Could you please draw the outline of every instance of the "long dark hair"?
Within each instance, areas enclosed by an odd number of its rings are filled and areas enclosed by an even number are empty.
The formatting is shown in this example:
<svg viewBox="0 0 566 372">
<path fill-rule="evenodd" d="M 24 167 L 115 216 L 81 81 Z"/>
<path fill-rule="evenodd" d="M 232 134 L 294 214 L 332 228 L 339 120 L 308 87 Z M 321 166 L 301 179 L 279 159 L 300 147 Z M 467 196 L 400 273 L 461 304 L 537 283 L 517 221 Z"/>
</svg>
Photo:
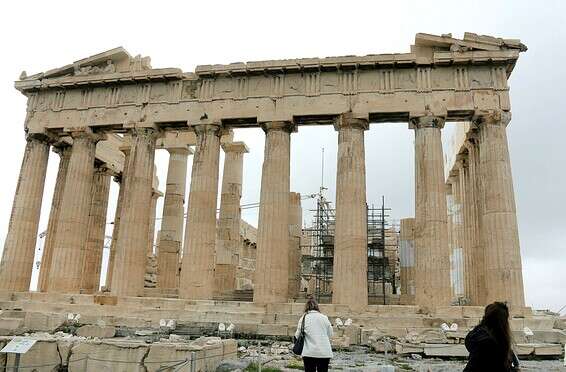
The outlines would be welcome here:
<svg viewBox="0 0 566 372">
<path fill-rule="evenodd" d="M 492 335 L 502 351 L 501 357 L 505 367 L 510 369 L 512 357 L 511 355 L 512 335 L 509 324 L 509 311 L 507 305 L 501 302 L 495 302 L 486 306 L 484 316 L 479 324 L 486 328 L 488 332 Z"/>
<path fill-rule="evenodd" d="M 315 311 L 320 312 L 318 303 L 317 302 L 314 298 L 310 297 L 309 297 L 305 305 L 305 311 L 303 312 L 307 313 L 309 311 Z"/>
</svg>

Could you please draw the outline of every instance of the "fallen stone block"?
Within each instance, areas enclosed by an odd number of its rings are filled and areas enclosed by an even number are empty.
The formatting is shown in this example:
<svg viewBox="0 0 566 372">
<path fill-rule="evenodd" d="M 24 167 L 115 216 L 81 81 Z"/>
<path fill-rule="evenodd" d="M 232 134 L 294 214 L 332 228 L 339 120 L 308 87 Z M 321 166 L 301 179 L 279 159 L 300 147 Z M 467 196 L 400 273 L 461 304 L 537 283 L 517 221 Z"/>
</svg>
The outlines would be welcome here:
<svg viewBox="0 0 566 372">
<path fill-rule="evenodd" d="M 98 372 L 102 371 L 125 372 L 138 371 L 142 370 L 142 362 L 149 351 L 149 346 L 142 342 L 126 341 L 86 341 L 75 345 L 71 350 L 71 354 L 68 367 L 69 372 Z"/>
<path fill-rule="evenodd" d="M 18 318 L 2 318 L 0 321 L 0 335 L 17 335 L 21 334 L 25 332 L 24 323 L 24 319 Z"/>
<path fill-rule="evenodd" d="M 398 354 L 419 354 L 424 352 L 424 347 L 420 345 L 415 345 L 397 342 L 395 345 L 395 352 Z"/>
<path fill-rule="evenodd" d="M 345 335 L 341 336 L 332 336 L 330 340 L 332 349 L 335 350 L 341 350 L 348 349 L 351 345 L 349 337 Z"/>
<path fill-rule="evenodd" d="M 112 326 L 85 325 L 77 329 L 76 334 L 81 337 L 94 338 L 99 338 L 101 339 L 114 337 L 116 333 L 116 328 Z"/>
<path fill-rule="evenodd" d="M 516 344 L 515 351 L 516 352 L 518 356 L 526 356 L 530 355 L 534 353 L 534 345 L 530 344 Z"/>
<path fill-rule="evenodd" d="M 34 312 L 26 312 L 24 319 L 24 325 L 28 330 L 32 331 L 55 332 L 59 327 L 63 326 L 66 320 L 65 316 L 61 314 L 57 314 Z"/>
<path fill-rule="evenodd" d="M 20 370 L 23 371 L 49 372 L 58 371 L 61 366 L 61 361 L 57 346 L 57 342 L 53 340 L 44 341 L 42 340 L 35 343 L 27 353 L 21 355 L 20 364 Z M 7 354 L 6 369 L 8 370 L 15 370 L 15 354 Z"/>
<path fill-rule="evenodd" d="M 562 345 L 558 344 L 538 344 L 534 346 L 534 355 L 539 356 L 560 356 L 562 353 Z"/>
<path fill-rule="evenodd" d="M 173 365 L 172 361 L 186 361 L 188 367 L 190 365 L 192 356 L 197 352 L 202 350 L 202 347 L 191 344 L 167 343 L 155 343 L 150 346 L 148 354 L 144 361 L 146 367 L 148 372 L 162 371 L 166 367 Z"/>
<path fill-rule="evenodd" d="M 424 354 L 427 356 L 452 357 L 467 357 L 469 353 L 468 352 L 464 345 L 456 344 L 424 344 Z"/>
<path fill-rule="evenodd" d="M 358 345 L 361 343 L 361 329 L 359 326 L 355 325 L 348 325 L 350 326 L 345 326 L 343 329 L 343 334 L 349 338 L 351 344 Z"/>
</svg>

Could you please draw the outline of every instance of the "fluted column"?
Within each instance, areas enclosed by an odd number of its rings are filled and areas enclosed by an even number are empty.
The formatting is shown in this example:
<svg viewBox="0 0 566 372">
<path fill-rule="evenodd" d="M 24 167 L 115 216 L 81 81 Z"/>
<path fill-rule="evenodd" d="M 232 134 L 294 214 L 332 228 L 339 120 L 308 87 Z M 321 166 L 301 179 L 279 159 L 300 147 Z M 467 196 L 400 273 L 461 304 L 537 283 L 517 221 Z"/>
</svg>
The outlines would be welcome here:
<svg viewBox="0 0 566 372">
<path fill-rule="evenodd" d="M 443 153 L 441 139 L 441 129 L 445 123 L 443 118 L 431 116 L 423 116 L 410 120 L 415 132 L 415 181 L 416 201 L 415 228 L 416 250 L 416 304 L 432 309 L 436 306 L 447 306 L 451 304 L 450 268 L 450 251 L 448 242 L 447 223 L 447 211 L 444 176 Z"/>
<path fill-rule="evenodd" d="M 125 188 L 125 175 L 127 172 L 129 162 L 130 146 L 126 146 L 121 149 L 125 156 L 124 163 L 124 167 L 121 175 L 115 177 L 114 179 L 119 185 L 119 192 L 115 212 L 111 242 L 106 276 L 105 285 L 108 290 L 111 290 L 116 256 L 116 252 L 118 244 L 118 238 L 120 230 L 120 218 L 123 207 Z"/>
<path fill-rule="evenodd" d="M 266 136 L 261 186 L 259 215 L 257 237 L 257 254 L 254 284 L 254 303 L 279 303 L 288 301 L 288 261 L 289 233 L 288 227 L 289 215 L 290 171 L 290 134 L 293 129 L 291 123 L 285 122 L 270 122 L 263 125 Z"/>
<path fill-rule="evenodd" d="M 399 248 L 401 292 L 400 301 L 402 305 L 413 305 L 415 296 L 415 255 L 414 232 L 414 218 L 406 218 L 400 220 Z"/>
<path fill-rule="evenodd" d="M 135 128 L 130 131 L 131 137 L 129 159 L 123 187 L 125 187 L 123 203 L 120 218 L 120 222 L 117 246 L 115 256 L 114 271 L 112 279 L 112 292 L 117 295 L 124 296 L 143 296 L 144 288 L 144 278 L 146 267 L 146 257 L 150 212 L 149 207 L 151 203 L 156 135 L 156 130 L 149 128 Z"/>
<path fill-rule="evenodd" d="M 0 289 L 15 291 L 28 291 L 30 285 L 37 235 L 49 153 L 49 144 L 42 136 L 28 135 L 26 139 L 26 146 L 14 199 L 0 267 Z"/>
<path fill-rule="evenodd" d="M 61 208 L 61 204 L 64 191 L 66 176 L 68 168 L 71 151 L 71 146 L 64 146 L 53 149 L 60 157 L 58 171 L 53 195 L 47 230 L 41 261 L 38 284 L 38 291 L 44 292 L 47 291 L 47 284 L 49 281 L 49 275 L 53 254 L 53 245 L 55 241 L 55 237 L 57 225 L 59 219 Z"/>
<path fill-rule="evenodd" d="M 164 195 L 158 190 L 152 189 L 152 190 L 149 214 L 149 223 L 148 234 L 146 255 L 151 256 L 153 255 L 153 251 L 155 240 L 155 229 L 156 209 L 157 203 L 159 198 Z"/>
<path fill-rule="evenodd" d="M 197 125 L 194 127 L 197 137 L 197 141 L 192 170 L 192 177 L 190 189 L 187 222 L 185 230 L 185 237 L 179 291 L 180 298 L 193 299 L 212 299 L 214 289 L 214 259 L 216 232 L 216 212 L 218 189 L 220 138 L 220 125 Z"/>
<path fill-rule="evenodd" d="M 301 280 L 301 250 L 300 241 L 302 233 L 302 218 L 301 193 L 291 192 L 289 200 L 289 247 L 288 251 L 289 259 L 289 273 L 288 278 L 289 284 L 288 288 L 289 298 L 296 298 L 299 296 Z"/>
<path fill-rule="evenodd" d="M 177 274 L 183 238 L 184 204 L 186 187 L 187 169 L 187 164 L 188 156 L 193 152 L 187 147 L 182 148 L 168 148 L 169 160 L 161 228 L 159 238 L 159 250 L 157 258 L 158 266 L 157 284 L 159 288 L 177 288 Z"/>
<path fill-rule="evenodd" d="M 453 293 L 452 294 L 454 298 L 460 300 L 465 298 L 467 293 L 465 270 L 466 265 L 465 258 L 465 254 L 460 236 L 462 225 L 461 221 L 459 195 L 459 179 L 455 176 L 450 176 L 446 185 L 446 195 L 448 215 L 447 221 L 448 239 L 450 247 L 451 277 L 451 281 Z"/>
<path fill-rule="evenodd" d="M 336 217 L 333 272 L 333 304 L 349 305 L 351 309 L 362 309 L 368 306 L 367 270 L 367 215 L 366 192 L 366 178 L 364 136 L 364 131 L 368 129 L 368 121 L 343 115 L 339 119 L 335 127 L 338 132 L 338 150 L 336 188 Z"/>
<path fill-rule="evenodd" d="M 107 169 L 103 166 L 96 168 L 94 173 L 92 189 L 92 197 L 89 216 L 88 229 L 88 233 L 85 248 L 85 256 L 83 262 L 81 289 L 81 293 L 85 293 L 90 294 L 98 291 L 100 283 L 100 274 L 102 262 L 106 224 L 106 218 L 110 187 L 110 176 Z"/>
<path fill-rule="evenodd" d="M 512 307 L 524 307 L 524 295 L 521 260 L 515 202 L 510 161 L 507 140 L 506 127 L 511 118 L 511 114 L 507 112 L 491 112 L 480 116 L 476 120 L 479 130 L 479 154 L 481 178 L 483 183 L 482 241 L 485 248 L 486 284 L 487 302 L 500 301 L 507 301 Z"/>
<path fill-rule="evenodd" d="M 465 225 L 468 230 L 468 234 L 466 240 L 469 247 L 471 256 L 470 285 L 471 290 L 470 294 L 471 304 L 476 305 L 487 305 L 486 298 L 486 284 L 485 249 L 481 237 L 481 217 L 483 208 L 482 185 L 479 169 L 479 154 L 477 140 L 475 136 L 465 141 L 465 146 L 468 151 L 466 166 L 463 170 L 461 180 L 467 192 L 463 197 L 465 204 Z"/>
<path fill-rule="evenodd" d="M 52 260 L 47 287 L 49 292 L 70 293 L 79 293 L 80 289 L 85 251 L 85 244 L 87 239 L 91 201 L 96 142 L 101 139 L 89 130 L 84 130 L 71 133 L 73 141 L 61 206 L 59 218 L 56 229 Z"/>
<path fill-rule="evenodd" d="M 240 205 L 242 190 L 243 166 L 244 154 L 249 151 L 245 143 L 241 142 L 222 143 L 222 145 L 225 155 L 221 193 L 221 198 L 220 209 L 217 232 L 216 251 L 215 274 L 215 290 L 216 294 L 222 294 L 223 292 L 236 290 L 236 271 L 238 264 L 238 255 L 241 244 L 240 229 L 241 212 Z"/>
</svg>

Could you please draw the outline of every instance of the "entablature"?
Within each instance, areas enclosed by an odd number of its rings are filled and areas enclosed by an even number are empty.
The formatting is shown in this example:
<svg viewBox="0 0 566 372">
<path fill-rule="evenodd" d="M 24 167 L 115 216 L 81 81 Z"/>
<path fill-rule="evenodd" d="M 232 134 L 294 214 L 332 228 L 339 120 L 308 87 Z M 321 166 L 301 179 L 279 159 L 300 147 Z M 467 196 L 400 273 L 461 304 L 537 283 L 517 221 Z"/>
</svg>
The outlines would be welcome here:
<svg viewBox="0 0 566 372">
<path fill-rule="evenodd" d="M 510 110 L 507 80 L 521 51 L 526 48 L 518 41 L 466 34 L 463 41 L 446 36 L 418 34 L 411 53 L 301 59 L 198 66 L 194 73 L 185 73 L 176 68 L 152 69 L 147 61 L 140 57 L 133 58 L 120 47 L 54 70 L 22 79 L 15 84 L 28 98 L 27 128 L 39 131 L 43 128 L 54 130 L 77 125 L 106 127 L 118 131 L 129 122 L 143 122 L 153 125 L 182 129 L 194 124 L 219 122 L 232 127 L 256 126 L 266 121 L 291 121 L 297 124 L 330 124 L 337 115 L 348 112 L 373 122 L 407 122 L 409 117 L 428 112 L 445 117 L 449 120 L 470 120 L 475 110 Z"/>
</svg>

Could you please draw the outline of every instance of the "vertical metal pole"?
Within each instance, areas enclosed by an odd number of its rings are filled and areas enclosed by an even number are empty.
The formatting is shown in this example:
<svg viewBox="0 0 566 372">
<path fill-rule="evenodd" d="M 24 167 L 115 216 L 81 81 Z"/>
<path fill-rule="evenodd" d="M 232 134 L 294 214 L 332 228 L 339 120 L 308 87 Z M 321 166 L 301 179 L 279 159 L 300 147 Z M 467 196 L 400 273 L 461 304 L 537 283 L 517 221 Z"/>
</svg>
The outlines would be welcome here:
<svg viewBox="0 0 566 372">
<path fill-rule="evenodd" d="M 322 147 L 322 163 L 321 180 L 321 192 L 324 187 L 324 147 Z"/>
<path fill-rule="evenodd" d="M 260 372 L 262 371 L 261 354 L 261 343 L 258 339 L 258 372 Z"/>
<path fill-rule="evenodd" d="M 190 368 L 191 372 L 195 372 L 196 368 L 196 352 L 191 352 L 191 357 Z"/>
<path fill-rule="evenodd" d="M 381 229 L 382 251 L 382 286 L 383 300 L 383 304 L 386 305 L 385 282 L 385 215 L 384 200 L 384 196 L 382 196 L 382 200 L 381 221 Z"/>
<path fill-rule="evenodd" d="M 16 355 L 15 353 L 15 365 L 14 369 L 16 372 L 19 371 L 20 362 L 21 354 L 17 353 Z"/>
</svg>

